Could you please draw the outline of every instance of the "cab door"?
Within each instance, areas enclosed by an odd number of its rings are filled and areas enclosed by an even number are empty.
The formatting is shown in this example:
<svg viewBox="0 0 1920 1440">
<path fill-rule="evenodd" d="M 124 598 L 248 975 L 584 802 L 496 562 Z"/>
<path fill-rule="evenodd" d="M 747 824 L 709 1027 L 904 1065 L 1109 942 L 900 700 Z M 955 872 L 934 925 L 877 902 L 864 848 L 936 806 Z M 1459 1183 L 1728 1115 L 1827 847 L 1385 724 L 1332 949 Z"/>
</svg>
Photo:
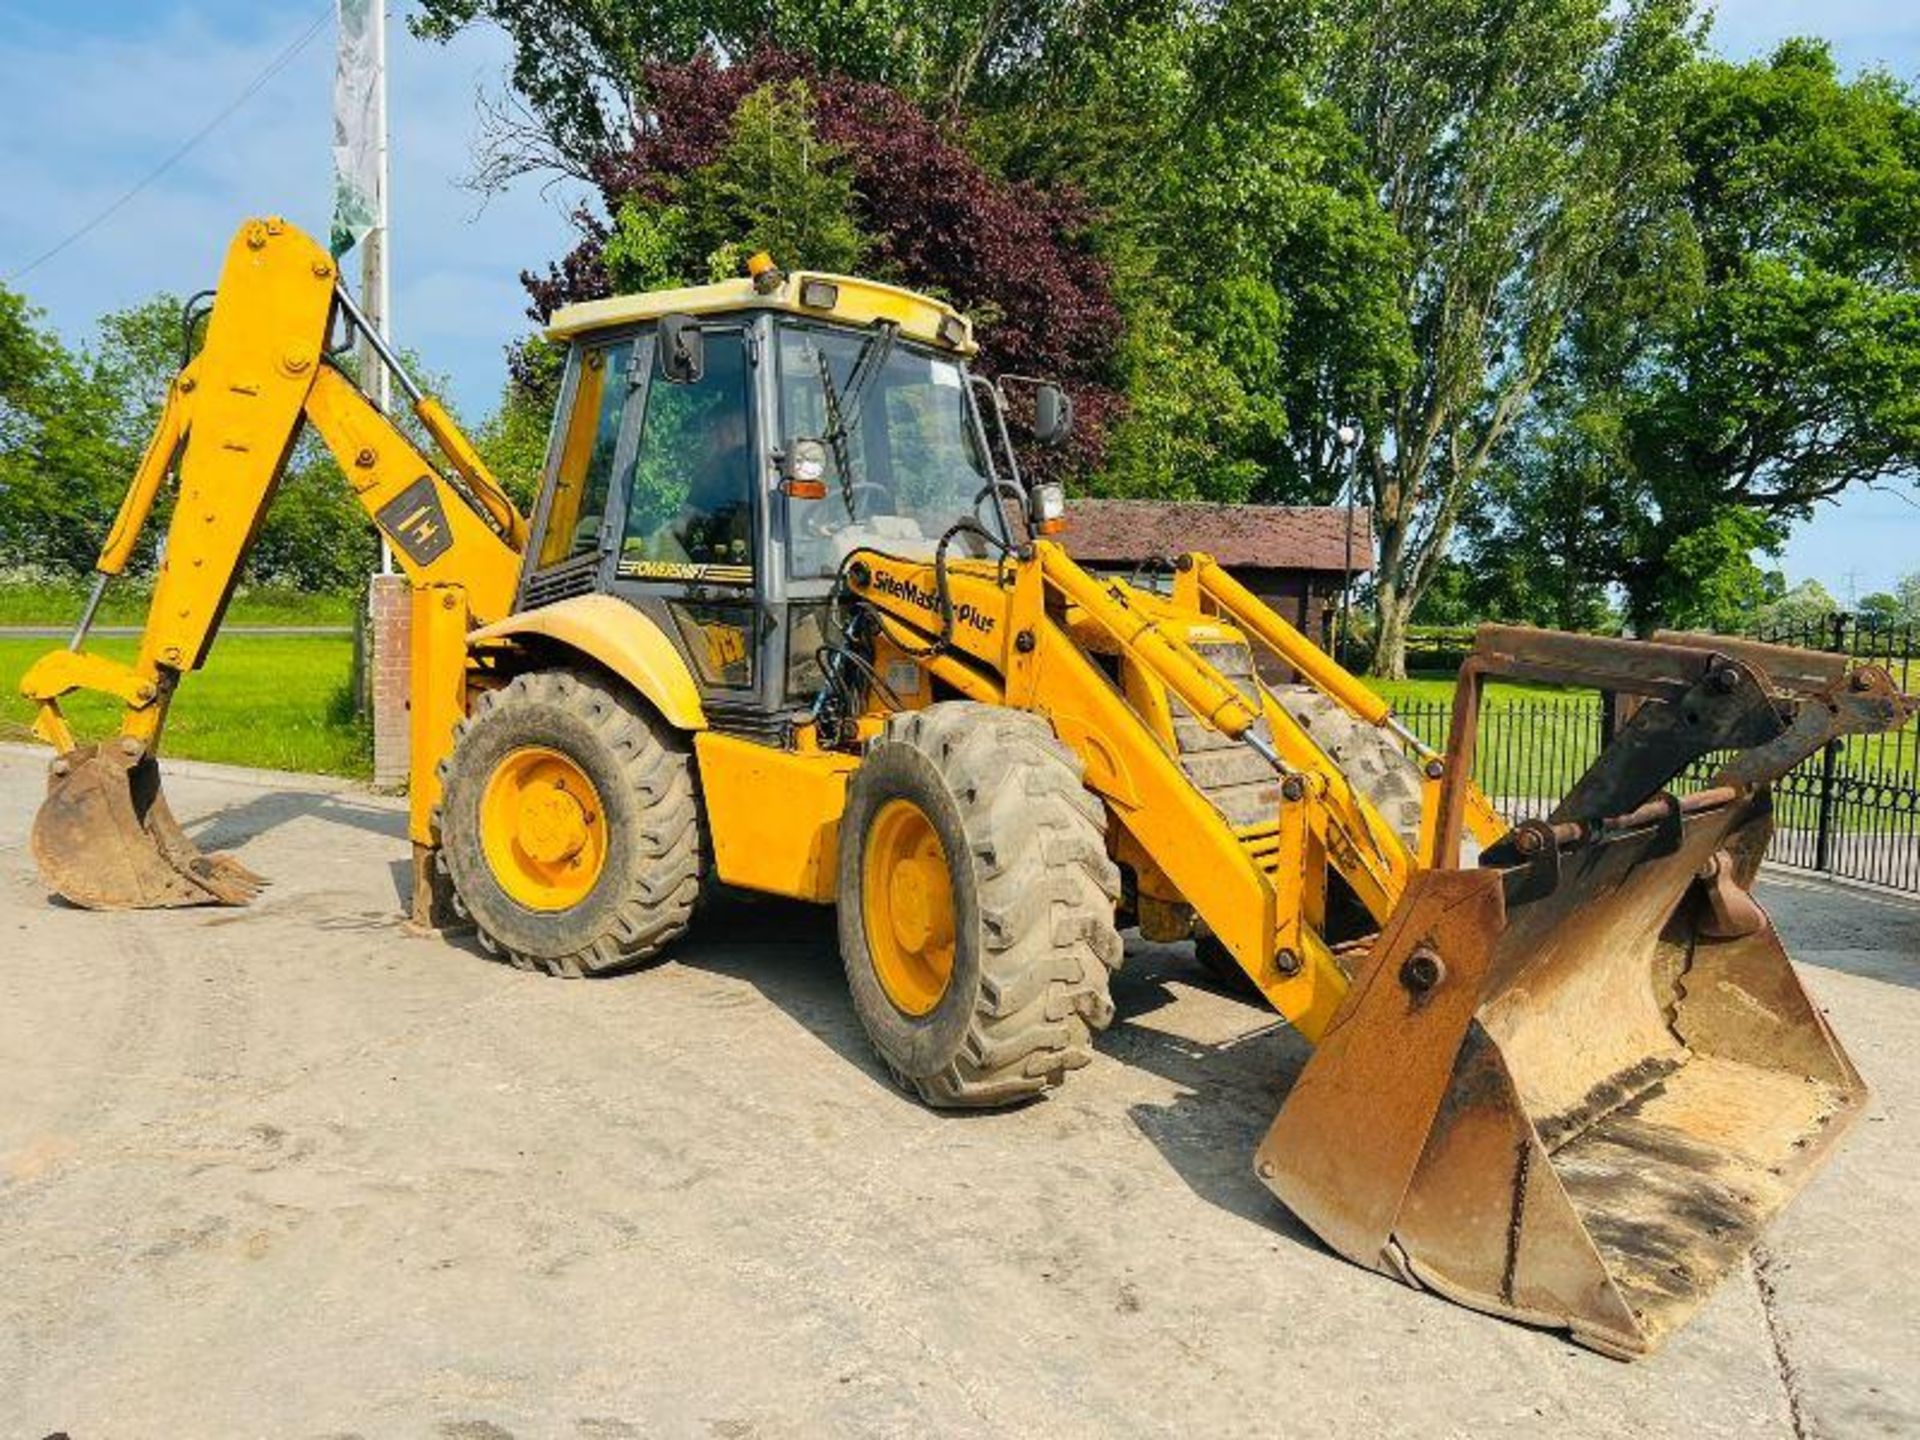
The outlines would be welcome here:
<svg viewBox="0 0 1920 1440">
<path fill-rule="evenodd" d="M 631 402 L 638 410 L 630 456 L 622 456 L 609 527 L 615 537 L 611 581 L 613 590 L 654 617 L 677 642 L 713 708 L 763 709 L 765 618 L 757 587 L 763 561 L 765 466 L 755 402 L 755 348 L 747 325 L 721 322 L 702 326 L 704 359 L 700 376 L 685 384 L 668 381 L 655 346 Z"/>
<path fill-rule="evenodd" d="M 602 570 L 612 548 L 607 509 L 631 446 L 630 406 L 635 380 L 651 362 L 653 337 L 630 335 L 579 342 L 570 360 L 548 464 L 548 476 L 532 523 L 530 545 L 523 575 L 520 608 L 533 608 L 604 588 Z"/>
</svg>

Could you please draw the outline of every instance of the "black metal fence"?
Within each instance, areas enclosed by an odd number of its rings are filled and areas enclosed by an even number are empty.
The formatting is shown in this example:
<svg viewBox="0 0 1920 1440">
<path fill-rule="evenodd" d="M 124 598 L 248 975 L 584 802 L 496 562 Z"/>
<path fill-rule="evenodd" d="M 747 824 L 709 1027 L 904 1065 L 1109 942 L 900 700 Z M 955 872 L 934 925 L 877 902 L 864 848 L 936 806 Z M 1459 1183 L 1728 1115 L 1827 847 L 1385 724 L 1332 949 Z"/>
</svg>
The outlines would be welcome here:
<svg viewBox="0 0 1920 1440">
<path fill-rule="evenodd" d="M 1781 779 L 1775 786 L 1776 831 L 1770 858 L 1782 865 L 1920 894 L 1920 729 L 1911 724 L 1896 732 L 1837 741 Z M 1506 814 L 1517 820 L 1545 815 L 1591 763 L 1604 744 L 1603 709 L 1598 695 L 1544 695 L 1492 685 L 1483 701 L 1475 780 Z M 1755 638 L 1846 654 L 1886 666 L 1902 690 L 1920 690 L 1920 626 L 1877 624 L 1863 617 L 1827 616 L 1808 623 L 1764 631 Z M 1414 699 L 1395 707 L 1403 722 L 1426 743 L 1444 749 L 1451 720 L 1451 701 Z"/>
<path fill-rule="evenodd" d="M 1835 742 L 1776 784 L 1776 836 L 1771 854 L 1778 863 L 1920 893 L 1920 732 L 1912 723 L 1898 731 Z M 1886 667 L 1899 687 L 1912 694 L 1920 683 L 1920 625 L 1877 622 L 1871 618 L 1838 614 L 1761 631 L 1758 639 L 1845 654 Z"/>
</svg>

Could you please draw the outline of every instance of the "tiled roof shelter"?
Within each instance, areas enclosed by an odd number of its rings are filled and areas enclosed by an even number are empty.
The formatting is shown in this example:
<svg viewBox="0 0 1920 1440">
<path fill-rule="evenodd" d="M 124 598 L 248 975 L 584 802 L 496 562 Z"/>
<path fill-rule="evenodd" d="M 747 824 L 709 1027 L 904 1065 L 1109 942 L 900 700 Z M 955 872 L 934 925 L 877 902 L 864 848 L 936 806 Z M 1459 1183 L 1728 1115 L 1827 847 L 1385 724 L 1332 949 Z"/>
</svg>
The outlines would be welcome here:
<svg viewBox="0 0 1920 1440">
<path fill-rule="evenodd" d="M 1337 603 L 1348 565 L 1348 511 L 1343 507 L 1310 507 L 1151 500 L 1074 499 L 1069 502 L 1065 547 L 1076 559 L 1095 569 L 1123 573 L 1191 550 L 1210 554 L 1297 628 L 1324 645 L 1328 610 Z M 1355 576 L 1370 573 L 1374 559 L 1370 512 L 1360 507 L 1352 512 L 1351 560 Z"/>
<path fill-rule="evenodd" d="M 1343 508 L 1146 500 L 1076 499 L 1069 501 L 1066 546 L 1081 563 L 1103 566 L 1129 564 L 1191 550 L 1204 551 L 1227 567 L 1344 573 L 1347 562 L 1346 530 L 1349 512 Z M 1352 558 L 1356 575 L 1371 571 L 1373 549 L 1369 509 L 1353 510 Z"/>
</svg>

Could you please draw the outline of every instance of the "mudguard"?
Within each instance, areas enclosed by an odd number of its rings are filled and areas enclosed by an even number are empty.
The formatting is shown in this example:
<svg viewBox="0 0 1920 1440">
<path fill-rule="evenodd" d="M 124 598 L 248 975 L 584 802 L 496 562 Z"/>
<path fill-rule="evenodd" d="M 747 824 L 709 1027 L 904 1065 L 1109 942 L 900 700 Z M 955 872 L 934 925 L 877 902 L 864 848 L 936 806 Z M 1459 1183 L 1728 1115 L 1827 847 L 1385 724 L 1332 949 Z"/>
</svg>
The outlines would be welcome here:
<svg viewBox="0 0 1920 1440">
<path fill-rule="evenodd" d="M 689 666 L 661 628 L 634 606 L 608 595 L 583 595 L 512 616 L 479 629 L 469 637 L 472 644 L 538 638 L 555 642 L 584 656 L 626 681 L 676 729 L 701 732 L 708 727 L 698 688 Z"/>
</svg>

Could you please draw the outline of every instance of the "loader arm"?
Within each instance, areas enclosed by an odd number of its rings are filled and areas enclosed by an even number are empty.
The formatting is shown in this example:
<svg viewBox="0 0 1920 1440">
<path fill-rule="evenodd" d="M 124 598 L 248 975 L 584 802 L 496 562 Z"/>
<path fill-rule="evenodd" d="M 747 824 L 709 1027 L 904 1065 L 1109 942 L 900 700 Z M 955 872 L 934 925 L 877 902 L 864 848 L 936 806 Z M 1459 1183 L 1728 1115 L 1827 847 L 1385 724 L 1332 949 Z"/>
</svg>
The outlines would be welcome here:
<svg viewBox="0 0 1920 1440">
<path fill-rule="evenodd" d="M 946 626 L 940 577 L 926 564 L 863 551 L 848 569 L 851 587 L 879 614 L 890 642 L 961 693 L 975 699 L 1036 710 L 1086 765 L 1086 783 L 1107 801 L 1123 854 L 1134 856 L 1196 912 L 1275 1008 L 1310 1039 L 1317 1038 L 1344 997 L 1349 981 L 1322 931 L 1327 871 L 1342 875 L 1368 910 L 1384 922 L 1413 876 L 1416 861 L 1368 802 L 1329 763 L 1312 738 L 1263 691 L 1250 697 L 1224 678 L 1184 640 L 1165 599 L 1092 575 L 1051 542 L 1041 541 L 1030 564 L 948 566 L 944 588 L 954 619 Z M 1069 611 L 1150 672 L 1196 717 L 1255 751 L 1279 779 L 1277 809 L 1270 823 L 1237 829 L 1215 808 L 1105 672 L 1091 660 L 1065 620 Z M 1258 606 L 1273 628 L 1285 624 Z"/>
<path fill-rule="evenodd" d="M 232 862 L 201 858 L 166 810 L 153 760 L 180 677 L 204 664 L 231 595 L 304 424 L 313 426 L 414 587 L 414 839 L 421 844 L 434 792 L 434 767 L 446 751 L 463 696 L 467 629 L 506 616 L 511 606 L 526 530 L 524 521 L 444 409 L 397 370 L 421 422 L 445 456 L 457 482 L 430 463 L 327 357 L 327 337 L 336 310 L 359 322 L 328 254 L 297 229 L 273 218 L 243 224 L 228 249 L 203 349 L 178 375 L 99 556 L 94 595 L 69 648 L 44 655 L 22 678 L 21 691 L 38 706 L 33 730 L 58 751 L 52 790 L 33 831 L 36 856 L 60 893 L 76 903 L 107 906 L 244 900 L 259 882 Z M 178 475 L 173 507 L 137 656 L 128 664 L 83 649 L 93 610 L 109 578 L 123 573 L 170 472 Z M 77 689 L 107 693 L 122 704 L 117 744 L 82 746 L 61 710 L 61 699 Z"/>
</svg>

